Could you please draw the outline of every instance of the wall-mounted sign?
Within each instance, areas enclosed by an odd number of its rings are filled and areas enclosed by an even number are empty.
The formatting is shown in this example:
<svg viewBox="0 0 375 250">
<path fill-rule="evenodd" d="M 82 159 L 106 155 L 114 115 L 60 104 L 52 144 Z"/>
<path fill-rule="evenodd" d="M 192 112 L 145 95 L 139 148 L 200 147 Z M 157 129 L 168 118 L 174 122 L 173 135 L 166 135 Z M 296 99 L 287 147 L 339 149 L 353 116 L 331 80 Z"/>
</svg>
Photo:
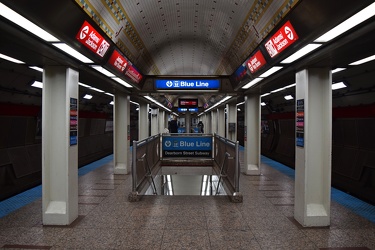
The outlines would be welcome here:
<svg viewBox="0 0 375 250">
<path fill-rule="evenodd" d="M 138 83 L 141 81 L 143 76 L 131 65 L 130 64 L 126 70 L 125 75 L 129 77 L 133 82 Z"/>
<path fill-rule="evenodd" d="M 69 122 L 70 130 L 70 146 L 77 145 L 78 141 L 77 139 L 78 133 L 78 103 L 76 98 L 70 98 L 70 118 Z"/>
<path fill-rule="evenodd" d="M 300 147 L 304 147 L 304 99 L 298 99 L 296 103 L 296 145 Z"/>
<path fill-rule="evenodd" d="M 104 56 L 108 49 L 110 45 L 90 24 L 86 21 L 85 21 L 76 36 L 76 39 L 79 41 L 93 52 L 100 56 L 100 57 L 104 57 Z"/>
<path fill-rule="evenodd" d="M 198 108 L 178 108 L 178 112 L 188 112 L 186 111 L 193 112 L 198 112 Z"/>
<path fill-rule="evenodd" d="M 208 157 L 212 157 L 212 138 L 210 137 L 194 136 L 190 137 L 178 136 L 166 136 L 168 137 L 163 137 L 162 141 L 163 145 L 162 144 L 163 157 L 201 157 L 205 158 Z"/>
<path fill-rule="evenodd" d="M 287 21 L 265 44 L 265 47 L 271 58 L 275 57 L 277 55 L 292 44 L 297 40 L 298 40 L 298 36 L 290 22 L 291 21 Z"/>
<path fill-rule="evenodd" d="M 249 69 L 251 73 L 255 73 L 257 71 L 265 65 L 266 65 L 266 61 L 263 55 L 259 49 L 247 62 L 246 64 Z"/>
<path fill-rule="evenodd" d="M 128 63 L 128 61 L 116 50 L 114 50 L 108 62 L 108 63 L 121 73 L 123 73 L 125 70 Z"/>
<path fill-rule="evenodd" d="M 155 80 L 155 85 L 156 89 L 173 90 L 187 89 L 192 90 L 200 90 L 215 89 L 219 89 L 220 85 L 220 81 L 218 79 L 202 80 L 197 79 L 185 80 L 178 80 L 162 79 L 159 79 Z"/>
<path fill-rule="evenodd" d="M 193 108 L 198 107 L 198 99 L 179 99 L 178 102 L 178 106 L 181 108 Z"/>
</svg>

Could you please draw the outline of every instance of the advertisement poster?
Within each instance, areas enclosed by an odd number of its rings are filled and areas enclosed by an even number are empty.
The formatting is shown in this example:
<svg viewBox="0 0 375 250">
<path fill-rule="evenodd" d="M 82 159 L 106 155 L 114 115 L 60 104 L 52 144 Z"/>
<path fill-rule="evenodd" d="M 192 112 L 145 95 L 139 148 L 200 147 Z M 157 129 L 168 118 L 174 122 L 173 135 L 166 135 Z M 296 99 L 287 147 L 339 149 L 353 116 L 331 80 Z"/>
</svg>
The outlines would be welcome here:
<svg viewBox="0 0 375 250">
<path fill-rule="evenodd" d="M 296 145 L 300 147 L 304 147 L 304 99 L 298 99 L 296 103 L 296 126 Z"/>
<path fill-rule="evenodd" d="M 78 138 L 78 103 L 76 98 L 70 98 L 70 140 L 70 146 L 77 145 L 78 141 L 77 136 Z"/>
</svg>

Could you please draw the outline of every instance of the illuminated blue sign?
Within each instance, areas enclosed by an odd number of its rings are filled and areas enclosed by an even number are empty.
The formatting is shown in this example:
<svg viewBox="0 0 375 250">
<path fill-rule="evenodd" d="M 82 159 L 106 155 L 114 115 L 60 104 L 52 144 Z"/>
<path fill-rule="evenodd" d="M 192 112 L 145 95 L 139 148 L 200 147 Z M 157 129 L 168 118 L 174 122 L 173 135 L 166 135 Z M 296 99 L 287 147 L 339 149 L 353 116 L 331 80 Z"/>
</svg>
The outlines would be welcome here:
<svg viewBox="0 0 375 250">
<path fill-rule="evenodd" d="M 212 157 L 212 137 L 205 137 L 199 136 L 195 137 L 173 136 L 162 137 L 162 143 L 163 157 Z"/>
<path fill-rule="evenodd" d="M 156 79 L 155 81 L 155 85 L 156 89 L 168 89 L 172 90 L 187 89 L 192 90 L 197 89 L 195 90 L 215 89 L 219 89 L 220 85 L 220 80 L 216 79 L 205 80 L 203 79 L 180 80 L 178 80 Z"/>
<path fill-rule="evenodd" d="M 188 112 L 186 111 L 193 112 L 198 112 L 198 108 L 178 108 L 178 112 Z"/>
</svg>

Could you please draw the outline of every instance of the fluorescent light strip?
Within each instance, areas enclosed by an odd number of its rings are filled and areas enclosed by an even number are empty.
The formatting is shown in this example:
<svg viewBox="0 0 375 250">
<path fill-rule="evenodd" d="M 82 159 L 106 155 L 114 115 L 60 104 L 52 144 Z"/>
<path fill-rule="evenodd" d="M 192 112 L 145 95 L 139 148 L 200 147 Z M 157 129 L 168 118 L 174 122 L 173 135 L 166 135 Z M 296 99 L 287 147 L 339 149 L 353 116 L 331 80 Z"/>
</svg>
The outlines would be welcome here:
<svg viewBox="0 0 375 250">
<path fill-rule="evenodd" d="M 290 56 L 282 61 L 280 62 L 283 63 L 291 63 L 300 58 L 311 52 L 316 49 L 320 47 L 323 44 L 309 44 L 307 45 Z"/>
<path fill-rule="evenodd" d="M 153 97 L 148 96 L 144 96 L 145 98 L 153 102 L 159 106 L 165 109 L 170 112 L 171 112 L 171 110 L 167 108 L 157 101 L 152 98 Z"/>
<path fill-rule="evenodd" d="M 327 42 L 340 35 L 373 16 L 374 16 L 375 12 L 375 2 L 364 9 L 360 11 L 354 15 L 338 25 L 315 40 L 315 42 Z"/>
<path fill-rule="evenodd" d="M 92 95 L 87 94 L 82 98 L 88 99 L 92 99 Z"/>
<path fill-rule="evenodd" d="M 284 89 L 291 88 L 291 87 L 295 87 L 296 85 L 296 83 L 294 83 L 289 85 L 288 85 L 284 87 Z"/>
<path fill-rule="evenodd" d="M 91 86 L 84 84 L 80 82 L 78 82 L 78 84 L 84 87 L 89 88 L 93 88 Z"/>
<path fill-rule="evenodd" d="M 112 101 L 108 104 L 113 105 L 114 105 L 114 101 Z"/>
<path fill-rule="evenodd" d="M 271 68 L 265 72 L 261 75 L 258 77 L 267 77 L 282 69 L 284 67 L 279 66 L 275 66 Z"/>
<path fill-rule="evenodd" d="M 0 3 L 0 15 L 4 17 L 14 23 L 26 30 L 32 33 L 42 39 L 48 42 L 58 42 L 59 40 L 55 37 L 44 30 L 38 26 L 28 20 L 16 12 L 4 5 L 4 4 Z"/>
<path fill-rule="evenodd" d="M 14 63 L 21 64 L 25 64 L 25 62 L 19 60 L 8 56 L 0 53 L 0 58 L 7 60 Z"/>
<path fill-rule="evenodd" d="M 133 101 L 129 101 L 129 102 L 139 106 L 139 103 Z"/>
<path fill-rule="evenodd" d="M 120 78 L 116 77 L 112 78 L 112 79 L 125 86 L 125 87 L 132 88 L 133 86 L 128 83 Z"/>
<path fill-rule="evenodd" d="M 285 89 L 284 87 L 280 88 L 279 88 L 275 90 L 270 91 L 271 93 L 275 93 L 281 91 Z"/>
<path fill-rule="evenodd" d="M 359 60 L 349 64 L 349 65 L 353 66 L 362 64 L 370 61 L 375 60 L 375 55 L 372 55 L 372 56 Z"/>
<path fill-rule="evenodd" d="M 36 66 L 30 66 L 28 67 L 37 71 L 42 72 L 44 71 L 44 69 Z"/>
<path fill-rule="evenodd" d="M 242 87 L 242 89 L 247 89 L 254 85 L 260 81 L 264 79 L 262 78 L 255 78 L 255 79 L 251 81 Z"/>
<path fill-rule="evenodd" d="M 227 96 L 223 98 L 223 99 L 216 103 L 212 106 L 203 112 L 207 112 L 215 107 L 228 100 L 233 97 L 231 96 Z"/>
<path fill-rule="evenodd" d="M 345 70 L 347 69 L 345 68 L 334 68 L 336 69 L 332 70 L 332 74 Z"/>
<path fill-rule="evenodd" d="M 34 81 L 34 83 L 30 86 L 38 88 L 43 88 L 43 83 L 38 81 Z"/>
<path fill-rule="evenodd" d="M 106 92 L 105 94 L 113 97 L 114 95 L 110 93 L 108 93 Z"/>
<path fill-rule="evenodd" d="M 84 63 L 93 63 L 93 61 L 88 58 L 77 51 L 71 47 L 64 43 L 54 43 L 51 45 L 53 45 L 71 56 L 79 60 Z"/>
<path fill-rule="evenodd" d="M 236 106 L 239 106 L 244 104 L 246 102 L 243 102 L 236 104 Z"/>
<path fill-rule="evenodd" d="M 100 66 L 96 65 L 94 65 L 90 66 L 99 72 L 107 76 L 113 78 L 111 77 L 115 77 L 115 75 L 109 71 Z"/>
<path fill-rule="evenodd" d="M 105 91 L 92 87 L 90 89 L 101 93 L 105 93 L 103 92 Z"/>
<path fill-rule="evenodd" d="M 290 100 L 294 99 L 292 95 L 286 95 L 288 96 L 284 96 L 284 97 L 286 100 Z"/>
<path fill-rule="evenodd" d="M 264 97 L 270 95 L 272 93 L 266 93 L 262 95 L 259 97 Z"/>
<path fill-rule="evenodd" d="M 340 82 L 332 84 L 332 90 L 335 90 L 347 87 L 343 82 Z"/>
</svg>

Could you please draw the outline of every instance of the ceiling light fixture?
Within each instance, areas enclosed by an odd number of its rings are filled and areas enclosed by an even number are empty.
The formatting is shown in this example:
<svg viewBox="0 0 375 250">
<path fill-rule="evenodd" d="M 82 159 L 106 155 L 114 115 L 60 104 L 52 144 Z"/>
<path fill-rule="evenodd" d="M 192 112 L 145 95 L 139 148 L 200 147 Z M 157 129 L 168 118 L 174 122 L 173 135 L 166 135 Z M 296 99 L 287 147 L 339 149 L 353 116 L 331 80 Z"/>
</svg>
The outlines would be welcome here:
<svg viewBox="0 0 375 250">
<path fill-rule="evenodd" d="M 266 103 L 265 102 L 261 102 L 261 106 L 266 106 Z"/>
<path fill-rule="evenodd" d="M 19 64 L 25 64 L 25 62 L 19 60 L 8 56 L 0 53 L 0 58 L 4 59 L 11 62 Z"/>
<path fill-rule="evenodd" d="M 43 68 L 42 68 L 35 66 L 30 66 L 28 67 L 37 71 L 42 72 L 44 71 Z"/>
<path fill-rule="evenodd" d="M 327 42 L 340 35 L 373 16 L 374 16 L 375 12 L 375 2 L 357 13 L 327 32 L 315 40 L 315 42 Z"/>
<path fill-rule="evenodd" d="M 106 92 L 105 94 L 113 97 L 114 95 L 110 93 L 108 93 Z"/>
<path fill-rule="evenodd" d="M 284 96 L 284 97 L 286 100 L 290 100 L 294 99 L 292 95 L 286 95 L 288 96 Z"/>
<path fill-rule="evenodd" d="M 86 99 L 92 99 L 92 95 L 86 94 L 85 95 L 83 98 Z"/>
<path fill-rule="evenodd" d="M 333 83 L 332 86 L 332 90 L 338 90 L 336 89 L 346 88 L 347 86 L 343 83 L 345 82 L 339 82 L 337 83 Z"/>
<path fill-rule="evenodd" d="M 332 70 L 332 74 L 345 70 L 347 69 L 345 68 L 334 68 L 336 69 Z"/>
<path fill-rule="evenodd" d="M 349 65 L 353 66 L 362 64 L 370 61 L 375 60 L 375 55 L 371 55 L 373 56 L 370 56 L 366 58 L 350 63 Z"/>
<path fill-rule="evenodd" d="M 4 17 L 19 26 L 35 35 L 44 40 L 48 42 L 58 42 L 59 40 L 55 37 L 30 21 L 8 7 L 1 3 L 0 4 L 0 15 Z"/>
<path fill-rule="evenodd" d="M 162 108 L 170 112 L 171 112 L 171 110 L 167 108 L 157 101 L 151 97 L 149 96 L 144 96 L 145 98 L 153 102 Z"/>
<path fill-rule="evenodd" d="M 114 105 L 114 101 L 112 101 L 108 104 L 113 105 Z"/>
<path fill-rule="evenodd" d="M 307 45 L 291 55 L 282 61 L 280 62 L 283 63 L 291 63 L 306 55 L 307 54 L 320 47 L 323 44 L 309 44 Z"/>
<path fill-rule="evenodd" d="M 262 75 L 258 76 L 262 78 L 267 77 L 282 69 L 284 67 L 280 66 L 275 66 L 271 68 L 265 72 Z"/>
<path fill-rule="evenodd" d="M 132 88 L 133 86 L 128 83 L 120 78 L 116 77 L 112 78 L 112 79 L 125 86 L 125 87 Z"/>
<path fill-rule="evenodd" d="M 93 63 L 93 61 L 88 58 L 77 51 L 71 47 L 64 43 L 54 43 L 51 45 L 53 45 L 69 55 L 79 60 L 84 63 Z"/>
<path fill-rule="evenodd" d="M 105 69 L 101 66 L 97 65 L 91 65 L 92 69 L 93 68 L 104 75 L 113 78 L 111 77 L 115 77 L 115 75 L 109 71 Z"/>
<path fill-rule="evenodd" d="M 34 81 L 34 83 L 30 86 L 38 88 L 43 88 L 43 83 L 39 81 Z"/>
<path fill-rule="evenodd" d="M 260 81 L 264 79 L 262 78 L 255 78 L 255 79 L 251 81 L 242 87 L 242 89 L 247 89 L 254 85 Z"/>
</svg>

